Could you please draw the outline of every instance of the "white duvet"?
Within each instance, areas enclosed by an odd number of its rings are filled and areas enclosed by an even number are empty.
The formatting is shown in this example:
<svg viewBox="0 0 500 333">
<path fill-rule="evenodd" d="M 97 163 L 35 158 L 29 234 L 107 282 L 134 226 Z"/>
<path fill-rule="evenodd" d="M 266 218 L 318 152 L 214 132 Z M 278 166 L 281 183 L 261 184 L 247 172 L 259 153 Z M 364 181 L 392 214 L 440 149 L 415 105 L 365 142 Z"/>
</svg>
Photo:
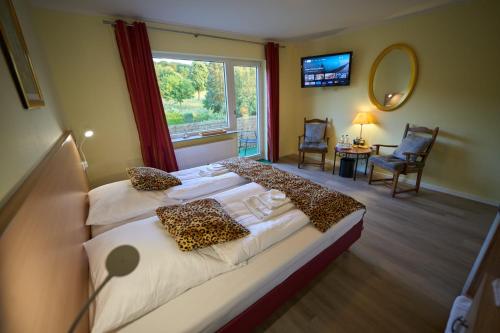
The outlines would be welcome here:
<svg viewBox="0 0 500 333">
<path fill-rule="evenodd" d="M 309 222 L 309 218 L 300 210 L 293 208 L 284 213 L 274 217 L 264 220 L 258 218 L 251 213 L 244 203 L 242 199 L 265 192 L 265 188 L 255 183 L 251 183 L 211 196 L 222 204 L 224 209 L 239 223 L 250 229 L 250 235 L 243 238 L 202 249 L 198 251 L 210 255 L 214 255 L 222 260 L 234 265 L 238 264 L 245 261 L 292 234 L 304 226 Z"/>
<path fill-rule="evenodd" d="M 221 274 L 246 264 L 247 260 L 288 236 L 306 224 L 309 220 L 301 211 L 294 209 L 276 217 L 262 221 L 251 214 L 242 201 L 246 197 L 264 192 L 264 188 L 257 184 L 251 183 L 211 196 L 219 201 L 230 215 L 250 230 L 251 234 L 241 239 L 190 252 L 183 252 L 179 250 L 176 243 L 161 226 L 156 216 L 121 226 L 100 235 L 88 241 L 84 245 L 88 255 L 92 282 L 94 286 L 100 285 L 107 275 L 105 264 L 107 254 L 115 247 L 126 244 L 136 247 L 140 255 L 140 262 L 135 271 L 126 277 L 113 278 L 97 297 L 92 332 L 103 332 L 115 329 L 138 318 L 173 299 L 187 290 Z"/>
<path fill-rule="evenodd" d="M 213 257 L 196 251 L 186 252 L 180 251 L 176 243 L 164 230 L 155 216 L 141 221 L 130 223 L 104 233 L 84 243 L 85 249 L 88 255 L 92 282 L 95 287 L 99 286 L 107 276 L 105 265 L 107 255 L 114 248 L 120 245 L 127 244 L 133 246 L 139 251 L 140 259 L 138 267 L 129 276 L 112 278 L 96 298 L 94 324 L 91 332 L 105 332 L 119 327 L 134 320 L 165 303 L 189 289 L 202 283 L 214 277 L 237 267 Z"/>
<path fill-rule="evenodd" d="M 165 192 L 169 198 L 177 200 L 191 200 L 215 192 L 248 182 L 246 179 L 232 172 L 228 172 L 221 175 L 209 177 L 201 177 L 185 180 L 182 181 L 182 185 L 172 187 Z"/>
<path fill-rule="evenodd" d="M 198 178 L 205 176 L 214 176 L 210 175 L 210 171 L 218 170 L 217 174 L 220 175 L 229 172 L 229 169 L 224 168 L 219 164 L 215 163 L 213 164 L 204 165 L 187 169 L 179 170 L 180 171 L 171 172 L 172 175 L 178 177 L 181 181 L 185 181 Z"/>
</svg>

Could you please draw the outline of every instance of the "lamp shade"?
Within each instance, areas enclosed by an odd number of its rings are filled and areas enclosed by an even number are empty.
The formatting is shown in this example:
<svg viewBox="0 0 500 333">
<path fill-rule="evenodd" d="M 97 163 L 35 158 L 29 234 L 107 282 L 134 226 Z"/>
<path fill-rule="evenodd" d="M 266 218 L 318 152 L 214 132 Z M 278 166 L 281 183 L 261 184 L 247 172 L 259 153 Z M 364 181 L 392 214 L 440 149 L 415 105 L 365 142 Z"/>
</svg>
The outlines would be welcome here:
<svg viewBox="0 0 500 333">
<path fill-rule="evenodd" d="M 362 125 L 367 124 L 371 124 L 374 122 L 372 114 L 369 112 L 358 112 L 354 120 L 353 119 L 353 124 L 360 124 Z"/>
</svg>

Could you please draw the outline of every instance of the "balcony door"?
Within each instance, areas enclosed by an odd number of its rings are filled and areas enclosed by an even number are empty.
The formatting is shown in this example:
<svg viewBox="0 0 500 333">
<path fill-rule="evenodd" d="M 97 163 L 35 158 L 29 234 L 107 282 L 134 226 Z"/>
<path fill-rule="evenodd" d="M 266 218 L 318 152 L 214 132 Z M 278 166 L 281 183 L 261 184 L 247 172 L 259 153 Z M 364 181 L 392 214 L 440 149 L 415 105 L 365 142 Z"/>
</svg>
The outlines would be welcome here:
<svg viewBox="0 0 500 333">
<path fill-rule="evenodd" d="M 264 152 L 263 145 L 263 116 L 261 104 L 263 100 L 261 97 L 260 70 L 261 66 L 260 63 L 248 62 L 233 62 L 234 87 L 236 128 L 238 135 L 238 152 L 240 156 L 261 158 Z"/>
</svg>

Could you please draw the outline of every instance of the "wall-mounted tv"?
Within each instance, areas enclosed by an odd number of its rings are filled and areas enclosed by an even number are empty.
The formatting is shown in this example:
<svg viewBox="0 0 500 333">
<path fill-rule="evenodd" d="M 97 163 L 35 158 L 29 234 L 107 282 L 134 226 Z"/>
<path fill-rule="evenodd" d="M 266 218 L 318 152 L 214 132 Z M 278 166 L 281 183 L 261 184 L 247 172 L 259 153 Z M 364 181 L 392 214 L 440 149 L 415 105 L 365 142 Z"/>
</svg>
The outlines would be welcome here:
<svg viewBox="0 0 500 333">
<path fill-rule="evenodd" d="M 350 75 L 352 52 L 345 52 L 343 53 L 339 53 L 306 57 L 301 58 L 301 86 L 304 88 L 334 86 L 345 86 L 350 84 Z"/>
</svg>

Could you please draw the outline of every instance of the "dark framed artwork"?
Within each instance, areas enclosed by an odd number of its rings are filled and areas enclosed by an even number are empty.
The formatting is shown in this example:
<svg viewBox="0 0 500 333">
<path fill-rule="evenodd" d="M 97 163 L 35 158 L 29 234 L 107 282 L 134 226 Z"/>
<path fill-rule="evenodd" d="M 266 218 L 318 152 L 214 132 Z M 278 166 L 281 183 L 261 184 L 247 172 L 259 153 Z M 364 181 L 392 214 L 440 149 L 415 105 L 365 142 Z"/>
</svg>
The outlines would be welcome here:
<svg viewBox="0 0 500 333">
<path fill-rule="evenodd" d="M 33 109 L 42 107 L 45 105 L 40 87 L 38 83 L 28 51 L 28 49 L 13 5 L 11 0 L 0 0 L 0 38 L 2 49 L 4 54 L 24 107 L 28 109 Z"/>
</svg>

